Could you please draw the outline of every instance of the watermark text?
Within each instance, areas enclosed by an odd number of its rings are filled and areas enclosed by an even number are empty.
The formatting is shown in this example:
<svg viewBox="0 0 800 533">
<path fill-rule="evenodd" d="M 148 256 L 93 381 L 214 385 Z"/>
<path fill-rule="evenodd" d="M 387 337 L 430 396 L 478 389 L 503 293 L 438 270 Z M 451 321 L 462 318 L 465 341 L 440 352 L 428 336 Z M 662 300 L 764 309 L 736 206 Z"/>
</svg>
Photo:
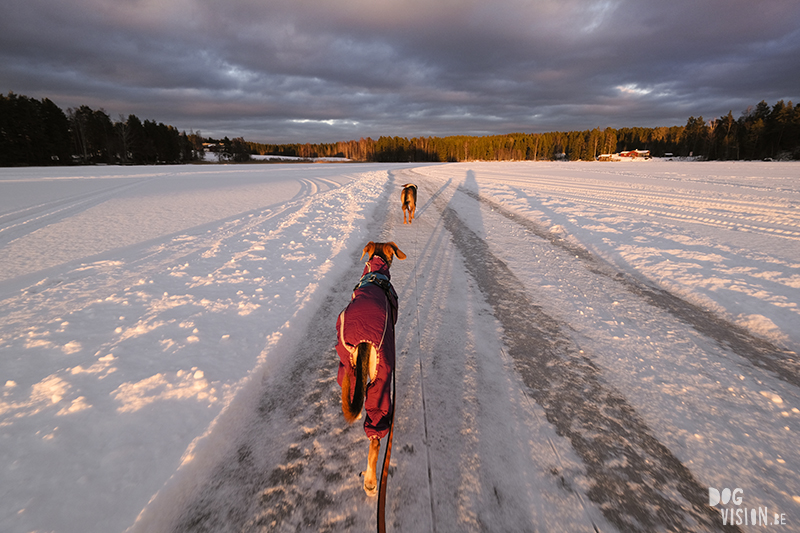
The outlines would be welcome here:
<svg viewBox="0 0 800 533">
<path fill-rule="evenodd" d="M 749 507 L 743 506 L 744 491 L 740 488 L 731 489 L 727 488 L 719 490 L 710 486 L 709 491 L 709 506 L 718 507 L 721 515 L 723 525 L 779 526 L 786 525 L 786 518 L 784 513 L 770 513 L 769 508 L 765 506 Z"/>
</svg>

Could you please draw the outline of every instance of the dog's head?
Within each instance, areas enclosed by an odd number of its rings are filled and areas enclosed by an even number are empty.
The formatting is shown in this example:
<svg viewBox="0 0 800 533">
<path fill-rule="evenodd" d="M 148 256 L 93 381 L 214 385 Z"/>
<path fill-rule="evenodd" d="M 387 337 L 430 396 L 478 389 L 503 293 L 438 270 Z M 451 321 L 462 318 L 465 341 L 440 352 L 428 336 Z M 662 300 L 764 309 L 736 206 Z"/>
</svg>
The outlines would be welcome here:
<svg viewBox="0 0 800 533">
<path fill-rule="evenodd" d="M 399 259 L 404 260 L 406 256 L 397 246 L 394 242 L 378 243 L 371 241 L 364 247 L 361 257 L 368 254 L 368 259 L 372 259 L 375 256 L 381 257 L 385 261 L 388 266 L 391 266 L 393 257 L 396 255 Z"/>
</svg>

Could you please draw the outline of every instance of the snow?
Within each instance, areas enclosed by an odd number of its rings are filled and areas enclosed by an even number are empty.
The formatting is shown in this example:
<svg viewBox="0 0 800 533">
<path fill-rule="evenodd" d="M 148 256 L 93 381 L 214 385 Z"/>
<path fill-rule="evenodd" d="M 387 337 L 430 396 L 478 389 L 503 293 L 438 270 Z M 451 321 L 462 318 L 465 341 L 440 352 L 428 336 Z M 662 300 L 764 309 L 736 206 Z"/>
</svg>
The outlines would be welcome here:
<svg viewBox="0 0 800 533">
<path fill-rule="evenodd" d="M 294 156 L 272 155 L 264 155 L 257 154 L 249 156 L 253 162 L 340 162 L 348 162 L 352 160 L 342 157 L 304 157 Z M 220 154 L 213 152 L 204 152 L 203 157 L 203 162 L 208 163 L 218 163 L 220 160 Z"/>
<path fill-rule="evenodd" d="M 642 474 L 635 496 L 654 509 L 679 500 L 678 523 L 702 530 L 706 519 L 685 501 L 687 475 L 702 489 L 742 488 L 745 509 L 767 507 L 793 530 L 800 528 L 800 459 L 796 452 L 800 425 L 800 166 L 796 163 L 717 163 L 651 160 L 632 163 L 295 164 L 0 169 L 0 530 L 12 532 L 188 531 L 198 506 L 205 505 L 208 525 L 227 508 L 245 509 L 244 526 L 216 530 L 303 529 L 356 529 L 374 526 L 374 503 L 363 496 L 357 474 L 367 457 L 361 428 L 346 429 L 336 402 L 334 323 L 361 271 L 358 254 L 368 240 L 394 240 L 409 257 L 391 268 L 401 307 L 397 333 L 398 404 L 386 516 L 396 531 L 539 530 L 543 531 L 620 530 L 612 497 L 597 495 L 597 483 L 631 467 Z M 629 434 L 616 445 L 628 452 L 593 463 L 576 442 L 602 435 L 607 418 L 654 440 L 681 464 L 674 481 L 654 485 L 636 462 L 647 455 Z M 537 341 L 562 352 L 573 381 L 534 382 L 555 363 L 528 373 L 518 347 L 550 325 L 559 331 Z M 616 415 L 603 403 L 594 417 L 557 421 L 552 405 L 576 406 L 560 394 L 577 379 L 588 409 L 617 394 L 636 416 Z M 421 186 L 416 221 L 403 226 L 399 186 L 411 180 Z M 233 466 L 258 479 L 257 471 L 272 472 L 253 494 L 234 492 Z M 293 395 L 312 397 L 298 415 Z M 244 449 L 255 466 L 241 466 Z"/>
</svg>

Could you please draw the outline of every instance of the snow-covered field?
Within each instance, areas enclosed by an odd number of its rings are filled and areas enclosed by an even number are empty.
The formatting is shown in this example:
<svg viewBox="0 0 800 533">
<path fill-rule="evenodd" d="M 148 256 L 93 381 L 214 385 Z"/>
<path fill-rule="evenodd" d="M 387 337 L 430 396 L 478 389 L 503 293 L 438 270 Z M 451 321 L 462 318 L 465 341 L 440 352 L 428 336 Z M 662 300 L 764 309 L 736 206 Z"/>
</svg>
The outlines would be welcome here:
<svg viewBox="0 0 800 533">
<path fill-rule="evenodd" d="M 722 528 L 722 510 L 768 510 L 769 529 L 800 532 L 800 197 L 800 164 L 651 161 L 631 163 L 324 164 L 0 169 L 0 531 L 52 532 L 341 530 L 373 528 L 375 502 L 364 497 L 357 474 L 367 454 L 362 431 L 344 426 L 336 395 L 335 319 L 361 273 L 359 252 L 368 240 L 394 240 L 409 256 L 391 268 L 402 310 L 398 323 L 398 409 L 387 505 L 389 528 L 398 531 L 526 531 L 705 530 Z M 403 226 L 399 187 L 410 180 L 421 186 L 416 222 Z M 708 510 L 708 487 L 742 489 L 743 501 Z"/>
</svg>

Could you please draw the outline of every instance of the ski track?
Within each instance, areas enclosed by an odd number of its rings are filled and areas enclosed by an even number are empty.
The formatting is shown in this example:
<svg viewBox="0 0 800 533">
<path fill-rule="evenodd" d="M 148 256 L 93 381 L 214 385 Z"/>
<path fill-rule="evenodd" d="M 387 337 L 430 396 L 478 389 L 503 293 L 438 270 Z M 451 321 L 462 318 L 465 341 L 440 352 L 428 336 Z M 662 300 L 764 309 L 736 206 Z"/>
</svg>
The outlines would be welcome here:
<svg viewBox="0 0 800 533">
<path fill-rule="evenodd" d="M 119 193 L 146 183 L 149 178 L 142 179 L 125 179 L 126 183 L 118 184 L 101 189 L 53 201 L 31 206 L 0 214 L 0 247 L 39 228 L 66 218 L 103 202 Z"/>
<path fill-rule="evenodd" d="M 768 341 L 754 336 L 741 327 L 726 321 L 712 313 L 671 294 L 667 291 L 647 285 L 639 280 L 615 271 L 611 266 L 592 256 L 589 251 L 566 240 L 531 221 L 524 218 L 488 198 L 464 188 L 459 188 L 460 192 L 469 196 L 488 206 L 493 210 L 537 236 L 566 251 L 587 264 L 587 268 L 599 275 L 614 279 L 631 292 L 656 307 L 662 308 L 680 320 L 690 325 L 696 330 L 747 359 L 753 364 L 772 372 L 774 376 L 800 388 L 800 361 L 796 353 L 780 348 Z"/>
<path fill-rule="evenodd" d="M 0 258 L 0 282 L 17 277 L 23 281 L 44 274 L 54 266 L 56 270 L 75 261 L 86 261 L 86 255 L 101 256 L 111 249 L 162 243 L 164 238 L 177 238 L 189 231 L 196 234 L 199 229 L 217 229 L 207 219 L 232 225 L 241 216 L 253 216 L 269 210 L 278 211 L 319 193 L 338 188 L 341 184 L 323 177 L 308 178 L 296 177 L 291 184 L 298 189 L 291 198 L 282 198 L 280 203 L 264 207 L 256 202 L 243 202 L 231 197 L 232 205 L 225 205 L 225 184 L 220 186 L 218 203 L 203 203 L 202 195 L 196 191 L 185 193 L 179 190 L 180 184 L 191 178 L 192 173 L 166 172 L 157 175 L 142 174 L 135 177 L 110 179 L 113 185 L 101 186 L 108 180 L 93 178 L 65 178 L 61 180 L 43 180 L 38 186 L 52 186 L 57 192 L 64 181 L 73 187 L 88 189 L 79 194 L 0 212 L 0 245 L 5 247 L 7 254 Z M 103 224 L 105 232 L 84 238 L 80 230 L 84 218 Z M 152 211 L 138 211 L 133 205 L 140 207 L 144 203 L 132 201 L 131 196 L 157 197 L 160 192 L 164 197 L 148 206 Z M 38 243 L 38 253 L 31 253 L 29 244 L 20 244 L 25 237 Z M 237 177 L 246 187 L 250 172 L 242 172 Z M 163 219 L 170 220 L 166 228 L 157 224 Z M 13 188 L 14 182 L 3 181 L 4 186 Z M 203 172 L 197 172 L 198 180 L 202 178 Z M 150 225 L 151 218 L 157 222 Z"/>
<path fill-rule="evenodd" d="M 265 225 L 280 227 L 289 224 L 307 208 L 307 198 L 321 190 L 312 180 L 300 179 L 301 189 L 292 199 L 273 209 L 257 210 L 247 213 L 241 213 L 224 220 L 193 228 L 189 231 L 156 239 L 153 243 L 144 243 L 133 245 L 144 250 L 135 261 L 128 263 L 100 259 L 83 263 L 79 268 L 72 269 L 55 276 L 47 276 L 18 296 L 9 296 L 10 290 L 3 301 L 6 322 L 11 325 L 24 324 L 31 314 L 51 320 L 83 309 L 99 297 L 106 297 L 122 287 L 127 291 L 158 274 L 170 270 L 173 276 L 180 276 L 191 261 L 207 259 L 218 255 L 221 249 L 234 241 L 243 241 L 244 249 L 232 252 L 228 263 L 235 264 L 238 260 L 247 258 L 262 245 L 257 240 L 261 236 L 259 230 Z M 69 285 L 78 290 L 64 291 L 65 298 L 61 300 L 51 297 L 36 299 L 35 295 L 60 285 Z M 207 275 L 216 279 L 225 270 L 225 266 Z"/>
</svg>

